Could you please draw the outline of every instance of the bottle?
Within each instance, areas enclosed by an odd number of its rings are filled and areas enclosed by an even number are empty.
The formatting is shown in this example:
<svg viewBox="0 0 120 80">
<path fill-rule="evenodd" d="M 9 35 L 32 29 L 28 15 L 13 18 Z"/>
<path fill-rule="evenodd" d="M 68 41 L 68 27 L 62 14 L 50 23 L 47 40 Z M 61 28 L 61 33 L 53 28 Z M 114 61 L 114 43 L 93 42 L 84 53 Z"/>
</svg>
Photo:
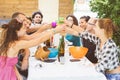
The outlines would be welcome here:
<svg viewBox="0 0 120 80">
<path fill-rule="evenodd" d="M 65 46 L 64 37 L 62 34 L 62 37 L 61 37 L 58 49 L 59 54 L 58 52 L 58 60 L 60 63 L 62 58 L 63 59 L 64 58 L 64 54 L 65 50 L 64 51 Z M 63 61 L 63 60 L 62 59 L 62 61 Z"/>
</svg>

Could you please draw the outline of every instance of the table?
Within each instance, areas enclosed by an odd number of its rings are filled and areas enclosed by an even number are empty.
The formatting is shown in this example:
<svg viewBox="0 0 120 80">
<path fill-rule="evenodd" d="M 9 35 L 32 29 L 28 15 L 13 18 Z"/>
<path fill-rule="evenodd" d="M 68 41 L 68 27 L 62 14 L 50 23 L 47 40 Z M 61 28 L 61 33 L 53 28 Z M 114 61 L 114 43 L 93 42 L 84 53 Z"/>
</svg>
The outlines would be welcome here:
<svg viewBox="0 0 120 80">
<path fill-rule="evenodd" d="M 39 60 L 36 60 L 34 56 L 33 58 L 32 55 L 29 59 L 29 66 L 28 79 L 26 80 L 107 80 L 103 74 L 101 73 L 96 72 L 95 68 L 93 67 L 95 66 L 91 66 L 89 65 L 90 63 L 88 59 L 84 58 L 79 61 L 75 62 L 72 62 L 69 60 L 73 58 L 71 56 L 69 56 L 69 59 L 67 55 L 67 59 L 64 60 L 64 64 L 57 61 L 59 60 L 54 61 L 56 62 L 49 63 L 43 62 Z"/>
<path fill-rule="evenodd" d="M 31 54 L 30 55 L 29 62 L 28 75 L 28 79 L 26 80 L 107 80 L 103 74 L 102 73 L 98 73 L 95 69 L 96 68 L 92 65 L 89 65 L 92 63 L 85 57 L 83 58 L 79 61 L 75 62 L 71 62 L 70 59 L 73 59 L 73 57 L 69 55 L 69 47 L 71 46 L 67 46 L 72 43 L 69 43 L 66 39 L 65 42 L 65 57 L 60 59 L 62 59 L 61 63 L 60 61 L 59 63 L 56 56 L 56 61 L 51 63 L 42 62 L 42 61 L 34 59 L 36 58 L 32 56 L 36 53 L 35 52 L 37 47 L 36 46 L 31 48 L 30 49 Z M 55 44 L 56 46 L 59 44 Z M 55 39 L 59 40 L 56 38 L 55 38 Z"/>
</svg>

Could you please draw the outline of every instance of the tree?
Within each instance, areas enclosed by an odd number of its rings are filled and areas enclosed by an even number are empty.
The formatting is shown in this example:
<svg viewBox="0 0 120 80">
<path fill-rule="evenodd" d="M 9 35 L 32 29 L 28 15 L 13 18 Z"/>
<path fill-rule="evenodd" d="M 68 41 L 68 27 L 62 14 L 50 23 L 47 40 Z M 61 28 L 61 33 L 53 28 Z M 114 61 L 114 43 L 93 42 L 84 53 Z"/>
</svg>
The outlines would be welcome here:
<svg viewBox="0 0 120 80">
<path fill-rule="evenodd" d="M 90 5 L 91 11 L 96 12 L 97 12 L 99 18 L 111 18 L 118 27 L 118 31 L 114 33 L 113 38 L 117 45 L 120 47 L 120 1 L 118 0 L 91 0 L 90 3 Z"/>
</svg>

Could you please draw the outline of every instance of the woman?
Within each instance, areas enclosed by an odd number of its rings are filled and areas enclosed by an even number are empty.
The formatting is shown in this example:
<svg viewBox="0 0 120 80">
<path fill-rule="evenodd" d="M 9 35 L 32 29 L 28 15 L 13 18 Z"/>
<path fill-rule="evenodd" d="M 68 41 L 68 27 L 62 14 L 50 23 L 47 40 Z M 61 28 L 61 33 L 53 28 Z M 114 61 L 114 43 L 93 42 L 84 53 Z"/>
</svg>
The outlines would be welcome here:
<svg viewBox="0 0 120 80">
<path fill-rule="evenodd" d="M 88 39 L 82 38 L 82 42 L 83 46 L 88 48 L 88 53 L 87 51 L 86 57 L 93 63 L 97 63 L 97 59 L 94 54 L 95 52 L 96 46 L 93 42 Z M 94 34 L 93 26 L 94 28 L 96 21 L 96 20 L 91 18 L 88 16 L 84 16 L 80 17 L 79 23 L 81 28 L 82 28 L 87 31 L 93 34 Z"/>
<path fill-rule="evenodd" d="M 27 34 L 31 34 L 37 31 L 43 24 L 42 25 L 43 16 L 41 12 L 37 11 L 38 12 L 34 12 L 32 15 L 32 17 L 29 17 L 32 22 L 32 23 L 28 30 L 27 29 Z"/>
<path fill-rule="evenodd" d="M 60 30 L 64 30 L 64 28 L 62 27 L 57 27 L 48 31 L 44 31 L 44 32 L 40 34 L 40 36 L 30 40 L 24 40 L 19 38 L 23 36 L 27 33 L 26 32 L 27 27 L 24 25 L 22 24 L 26 23 L 26 20 L 23 21 L 23 23 L 18 22 L 16 19 L 12 19 L 7 25 L 3 25 L 4 28 L 5 26 L 6 30 L 4 33 L 4 38 L 2 43 L 1 41 L 0 50 L 0 80 L 22 80 L 21 76 L 20 75 L 15 66 L 18 60 L 18 57 L 17 56 L 20 49 L 24 49 L 32 47 L 37 45 L 40 44 L 40 43 L 45 41 L 50 38 L 50 36 L 54 35 L 56 33 L 62 31 Z"/>
<path fill-rule="evenodd" d="M 87 26 L 87 25 L 88 20 L 89 22 L 90 16 L 81 16 L 79 20 L 79 26 L 85 30 L 86 30 Z"/>
<path fill-rule="evenodd" d="M 72 33 L 70 32 L 73 31 L 73 30 L 66 28 L 67 29 L 66 31 L 70 33 L 75 35 L 75 34 L 84 37 L 84 38 L 92 40 L 96 45 L 96 52 L 95 54 L 98 60 L 98 61 L 95 65 L 96 70 L 99 72 L 100 72 L 104 73 L 107 79 L 110 80 L 119 80 L 120 78 L 120 64 L 118 56 L 118 48 L 115 43 L 112 39 L 113 32 L 115 31 L 115 27 L 111 19 L 103 18 L 105 19 L 98 19 L 95 28 L 94 26 L 95 35 L 88 32 L 86 30 L 84 33 L 82 29 L 78 31 L 76 26 L 72 26 L 74 27 L 72 28 L 77 30 L 77 32 L 76 31 L 72 32 Z M 82 34 L 77 33 L 80 32 Z"/>
<path fill-rule="evenodd" d="M 81 45 L 80 42 L 80 38 L 76 36 L 68 34 L 65 35 L 67 36 L 65 36 L 68 41 L 72 42 L 72 45 L 76 46 L 80 46 Z M 68 15 L 66 18 L 67 21 L 73 24 L 78 26 L 78 22 L 77 18 L 73 15 Z"/>
<path fill-rule="evenodd" d="M 35 12 L 34 12 L 32 16 L 32 21 L 33 25 L 36 25 L 39 24 L 37 25 L 42 24 L 43 16 L 43 14 L 39 11 Z"/>
</svg>

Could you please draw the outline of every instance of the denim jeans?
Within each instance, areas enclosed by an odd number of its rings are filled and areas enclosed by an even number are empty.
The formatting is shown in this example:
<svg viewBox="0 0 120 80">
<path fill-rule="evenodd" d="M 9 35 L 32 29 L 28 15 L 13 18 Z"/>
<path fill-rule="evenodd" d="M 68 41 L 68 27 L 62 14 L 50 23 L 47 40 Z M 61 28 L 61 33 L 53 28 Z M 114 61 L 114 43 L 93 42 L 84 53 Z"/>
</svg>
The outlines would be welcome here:
<svg viewBox="0 0 120 80">
<path fill-rule="evenodd" d="M 118 74 L 105 74 L 105 75 L 107 79 L 108 80 L 120 80 L 120 73 L 116 73 Z"/>
</svg>

